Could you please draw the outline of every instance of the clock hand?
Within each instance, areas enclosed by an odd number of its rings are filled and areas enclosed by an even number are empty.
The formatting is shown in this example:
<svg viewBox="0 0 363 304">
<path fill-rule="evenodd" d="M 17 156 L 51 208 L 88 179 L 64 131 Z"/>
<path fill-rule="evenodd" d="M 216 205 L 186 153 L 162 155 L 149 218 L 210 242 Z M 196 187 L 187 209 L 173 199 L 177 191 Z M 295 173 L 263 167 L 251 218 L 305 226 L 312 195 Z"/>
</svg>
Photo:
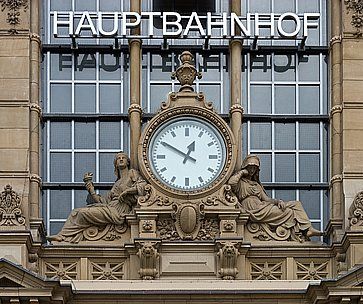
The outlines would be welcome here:
<svg viewBox="0 0 363 304">
<path fill-rule="evenodd" d="M 196 159 L 192 157 L 178 149 L 171 145 L 165 142 L 161 142 L 162 145 L 166 147 L 168 147 L 172 150 L 183 156 L 188 159 L 189 159 L 193 162 L 196 162 Z"/>
<path fill-rule="evenodd" d="M 190 156 L 190 153 L 193 151 L 195 151 L 195 141 L 194 141 L 189 145 L 187 147 L 188 150 L 186 155 L 183 161 L 183 164 L 185 164 L 187 160 Z"/>
</svg>

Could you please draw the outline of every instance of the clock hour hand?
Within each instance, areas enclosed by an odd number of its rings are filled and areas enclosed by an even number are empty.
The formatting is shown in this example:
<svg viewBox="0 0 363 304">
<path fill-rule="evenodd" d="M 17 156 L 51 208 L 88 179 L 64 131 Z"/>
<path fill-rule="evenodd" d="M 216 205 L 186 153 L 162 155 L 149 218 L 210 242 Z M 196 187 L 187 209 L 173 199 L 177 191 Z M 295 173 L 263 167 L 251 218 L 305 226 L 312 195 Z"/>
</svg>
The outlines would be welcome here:
<svg viewBox="0 0 363 304">
<path fill-rule="evenodd" d="M 162 145 L 169 148 L 177 153 L 182 156 L 184 156 L 184 158 L 189 159 L 193 162 L 196 162 L 196 159 L 190 156 L 186 153 L 185 153 L 171 145 L 165 142 L 161 142 Z"/>
<path fill-rule="evenodd" d="M 183 161 L 183 164 L 185 164 L 187 160 L 190 156 L 190 153 L 193 151 L 195 151 L 195 141 L 194 141 L 189 145 L 187 147 L 188 150 L 186 155 Z"/>
</svg>

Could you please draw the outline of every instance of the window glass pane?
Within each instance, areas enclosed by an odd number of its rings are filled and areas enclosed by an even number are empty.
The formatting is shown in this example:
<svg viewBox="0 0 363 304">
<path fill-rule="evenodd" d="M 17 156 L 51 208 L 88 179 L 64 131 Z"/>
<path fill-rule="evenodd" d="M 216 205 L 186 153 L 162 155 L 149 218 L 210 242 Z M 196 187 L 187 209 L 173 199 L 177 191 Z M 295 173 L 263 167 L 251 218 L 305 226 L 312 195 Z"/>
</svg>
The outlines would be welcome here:
<svg viewBox="0 0 363 304">
<path fill-rule="evenodd" d="M 72 0 L 65 0 L 61 1 L 57 0 L 50 0 L 50 10 L 64 11 L 68 11 L 72 10 Z"/>
<path fill-rule="evenodd" d="M 265 80 L 271 80 L 271 55 L 249 55 L 251 56 L 250 63 L 250 72 L 251 80 L 256 80 L 260 81 Z"/>
<path fill-rule="evenodd" d="M 76 84 L 75 87 L 75 112 L 79 112 L 84 113 L 90 112 L 94 113 L 96 110 L 96 86 L 94 85 L 82 84 Z"/>
<path fill-rule="evenodd" d="M 272 165 L 271 154 L 262 154 L 260 153 L 256 155 L 258 155 L 260 159 L 260 180 L 262 183 L 265 182 L 271 182 L 271 172 Z"/>
<path fill-rule="evenodd" d="M 298 65 L 299 77 L 299 81 L 319 81 L 319 56 L 317 55 L 303 55 L 298 57 Z"/>
<path fill-rule="evenodd" d="M 51 149 L 70 149 L 71 147 L 71 123 L 69 122 L 51 122 L 50 131 L 50 141 Z"/>
<path fill-rule="evenodd" d="M 88 193 L 86 189 L 82 190 L 74 190 L 74 202 L 75 208 L 78 208 L 83 207 L 90 203 L 93 203 L 92 199 Z"/>
<path fill-rule="evenodd" d="M 275 181 L 278 182 L 295 182 L 296 180 L 295 158 L 295 154 L 276 154 L 275 157 Z"/>
<path fill-rule="evenodd" d="M 302 114 L 319 114 L 319 87 L 317 86 L 300 86 L 299 89 L 299 113 Z"/>
<path fill-rule="evenodd" d="M 81 182 L 83 181 L 83 177 L 86 172 L 91 172 L 95 174 L 96 168 L 96 157 L 95 153 L 75 153 L 75 174 L 74 179 L 75 177 L 75 182 Z"/>
<path fill-rule="evenodd" d="M 251 91 L 250 101 L 251 107 L 250 112 L 253 113 L 271 113 L 271 86 L 267 85 L 251 85 L 250 93 Z"/>
<path fill-rule="evenodd" d="M 171 86 L 172 85 L 150 85 L 150 89 L 151 93 L 150 99 L 151 113 L 153 113 L 157 112 L 160 108 L 161 101 L 162 102 L 167 100 L 167 98 L 168 94 L 172 91 Z"/>
<path fill-rule="evenodd" d="M 295 150 L 295 124 L 293 123 L 285 123 L 287 124 L 279 123 L 275 123 L 275 149 L 278 150 Z"/>
<path fill-rule="evenodd" d="M 53 182 L 70 182 L 71 180 L 71 153 L 51 153 L 50 158 L 50 181 Z"/>
<path fill-rule="evenodd" d="M 99 123 L 100 135 L 100 149 L 121 149 L 120 145 L 121 137 L 121 127 L 120 122 L 101 122 Z"/>
<path fill-rule="evenodd" d="M 96 11 L 96 0 L 74 0 L 75 2 L 75 10 L 78 11 Z"/>
<path fill-rule="evenodd" d="M 271 11 L 271 0 L 259 0 L 257 1 L 253 0 L 251 1 L 250 2 L 250 12 L 253 13 L 267 13 Z"/>
<path fill-rule="evenodd" d="M 251 130 L 250 131 L 251 136 L 250 141 L 251 145 L 251 149 L 271 149 L 271 124 L 269 123 L 251 123 L 250 126 Z"/>
<path fill-rule="evenodd" d="M 56 80 L 70 80 L 72 76 L 71 77 L 72 69 L 72 55 L 66 54 L 51 54 L 50 56 L 51 64 L 51 68 L 50 66 L 51 71 L 50 78 Z"/>
<path fill-rule="evenodd" d="M 295 90 L 295 86 L 280 86 L 276 85 L 275 88 L 275 113 L 278 114 L 295 114 L 296 109 L 295 102 L 296 97 Z"/>
<path fill-rule="evenodd" d="M 294 190 L 275 190 L 275 197 L 276 199 L 280 199 L 286 202 L 293 201 L 297 200 L 296 199 L 296 191 Z"/>
<path fill-rule="evenodd" d="M 151 54 L 150 57 L 151 62 L 150 67 L 150 78 L 153 80 L 166 80 L 170 81 L 171 80 L 172 64 L 172 54 L 168 53 L 170 54 L 162 54 L 164 55 L 156 54 Z"/>
<path fill-rule="evenodd" d="M 102 0 L 104 1 L 99 1 L 99 7 L 101 11 L 109 11 L 107 12 L 121 11 L 122 7 L 121 6 L 120 0 Z"/>
<path fill-rule="evenodd" d="M 119 55 L 107 54 L 101 54 L 99 55 L 100 61 L 99 69 L 100 73 L 100 79 L 103 80 L 117 80 L 121 79 L 121 63 L 122 65 L 121 59 Z"/>
<path fill-rule="evenodd" d="M 75 70 L 75 79 L 77 79 L 84 80 L 82 79 L 88 80 L 88 79 L 92 80 L 96 78 L 96 55 L 92 53 L 93 54 L 80 54 L 77 56 L 75 56 L 76 63 Z"/>
<path fill-rule="evenodd" d="M 78 149 L 93 149 L 95 148 L 96 136 L 96 124 L 92 122 L 86 123 L 88 122 L 76 122 L 75 125 L 75 148 Z"/>
<path fill-rule="evenodd" d="M 307 0 L 309 1 L 303 0 L 298 0 L 298 12 L 300 13 L 304 13 L 319 12 L 319 0 Z"/>
<path fill-rule="evenodd" d="M 100 178 L 100 182 L 113 182 L 117 179 L 116 178 L 114 171 L 114 167 L 113 162 L 115 155 L 115 153 L 100 153 Z"/>
<path fill-rule="evenodd" d="M 287 12 L 295 12 L 295 1 L 293 0 L 274 0 L 274 12 L 277 13 L 282 13 L 280 14 Z"/>
<path fill-rule="evenodd" d="M 222 69 L 220 62 L 221 59 L 220 55 L 210 55 L 208 56 L 200 56 L 199 58 L 198 71 L 202 72 L 202 76 L 203 76 L 202 80 L 207 80 L 216 81 L 220 80 L 221 72 L 221 67 Z"/>
<path fill-rule="evenodd" d="M 121 96 L 121 88 L 120 84 L 100 84 L 99 88 L 100 92 L 100 112 L 107 113 L 120 113 L 121 111 L 121 103 L 122 105 Z"/>
<path fill-rule="evenodd" d="M 220 85 L 215 84 L 211 85 L 201 85 L 203 84 L 199 85 L 199 90 L 204 93 L 207 101 L 213 102 L 213 104 L 217 112 L 220 112 L 221 110 L 221 98 Z"/>
<path fill-rule="evenodd" d="M 318 190 L 300 190 L 300 200 L 302 203 L 307 214 L 310 219 L 320 219 L 320 191 Z"/>
<path fill-rule="evenodd" d="M 283 81 L 285 80 L 290 81 L 294 81 L 295 79 L 295 70 L 296 66 L 295 61 L 295 55 L 293 54 L 289 54 L 287 55 L 274 55 L 274 74 L 275 80 L 279 81 Z M 291 2 L 290 0 L 288 1 Z"/>
<path fill-rule="evenodd" d="M 299 159 L 300 157 L 300 182 L 319 182 L 320 178 L 319 173 L 320 175 L 320 155 L 318 154 L 300 154 Z"/>
<path fill-rule="evenodd" d="M 51 84 L 50 89 L 51 89 L 50 96 L 51 100 L 50 101 L 50 111 L 53 112 L 71 112 L 72 95 L 71 94 L 71 84 Z"/>
<path fill-rule="evenodd" d="M 307 150 L 319 150 L 319 137 L 320 139 L 319 132 L 319 124 L 307 123 L 299 123 L 299 131 L 300 135 L 299 139 L 300 149 Z"/>
<path fill-rule="evenodd" d="M 72 203 L 71 190 L 51 190 L 50 193 L 50 198 L 51 202 L 50 207 L 50 218 L 55 219 L 66 219 L 70 213 L 72 209 Z"/>
<path fill-rule="evenodd" d="M 50 225 L 50 234 L 53 235 L 57 234 L 62 228 L 65 222 L 66 221 L 62 222 L 64 221 L 60 222 L 51 222 Z"/>
</svg>

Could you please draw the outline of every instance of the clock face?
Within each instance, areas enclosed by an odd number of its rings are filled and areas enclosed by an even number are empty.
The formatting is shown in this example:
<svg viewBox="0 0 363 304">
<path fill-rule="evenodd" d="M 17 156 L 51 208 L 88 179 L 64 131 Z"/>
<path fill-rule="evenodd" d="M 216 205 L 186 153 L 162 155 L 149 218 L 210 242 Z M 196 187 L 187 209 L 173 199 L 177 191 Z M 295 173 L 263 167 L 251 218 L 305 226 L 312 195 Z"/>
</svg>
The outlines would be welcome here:
<svg viewBox="0 0 363 304">
<path fill-rule="evenodd" d="M 220 132 L 209 122 L 196 118 L 178 118 L 168 122 L 157 129 L 151 139 L 149 150 L 149 157 L 151 168 L 155 176 L 166 185 L 174 189 L 186 191 L 193 191 L 204 188 L 218 178 L 224 167 L 226 158 L 226 147 Z"/>
</svg>

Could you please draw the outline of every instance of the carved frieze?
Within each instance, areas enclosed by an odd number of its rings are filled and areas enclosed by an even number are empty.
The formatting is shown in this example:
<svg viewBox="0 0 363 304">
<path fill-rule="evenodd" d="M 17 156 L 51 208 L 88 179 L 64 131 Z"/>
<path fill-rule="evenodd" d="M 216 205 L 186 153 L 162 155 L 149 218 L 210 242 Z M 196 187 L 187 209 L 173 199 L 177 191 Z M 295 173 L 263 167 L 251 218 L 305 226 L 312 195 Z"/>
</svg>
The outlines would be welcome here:
<svg viewBox="0 0 363 304">
<path fill-rule="evenodd" d="M 216 238 L 219 234 L 219 223 L 217 219 L 213 218 L 205 218 L 201 221 L 199 230 L 194 240 L 212 240 Z M 180 240 L 183 238 L 179 234 L 176 229 L 174 220 L 170 219 L 162 219 L 157 222 L 157 227 L 158 237 L 163 240 L 174 241 Z"/>
<path fill-rule="evenodd" d="M 25 219 L 22 214 L 21 207 L 20 209 L 21 204 L 21 200 L 18 194 L 14 191 L 10 185 L 6 185 L 3 192 L 0 193 L 0 226 L 25 226 Z"/>
<path fill-rule="evenodd" d="M 297 269 L 296 273 L 297 275 L 297 279 L 300 280 L 319 280 L 326 279 L 329 273 L 328 268 L 329 261 L 319 262 L 315 261 L 305 262 L 301 262 L 297 261 L 296 263 Z"/>
<path fill-rule="evenodd" d="M 356 195 L 349 210 L 349 224 L 352 230 L 353 229 L 363 229 L 363 191 L 359 191 Z"/>
<path fill-rule="evenodd" d="M 356 30 L 355 34 L 358 38 L 362 36 L 363 18 L 363 0 L 344 0 L 348 13 L 350 12 L 351 14 L 351 24 L 355 29 Z"/>
<path fill-rule="evenodd" d="M 255 261 L 251 261 L 250 264 L 251 269 L 250 271 L 252 280 L 281 280 L 283 277 L 283 263 L 282 261 L 276 262 L 272 262 L 264 261 L 266 262 Z"/>
<path fill-rule="evenodd" d="M 6 22 L 13 26 L 19 25 L 21 20 L 20 17 L 20 12 L 23 8 L 24 13 L 28 8 L 28 0 L 0 0 L 0 4 L 2 12 L 3 11 L 8 10 Z M 16 29 L 13 28 L 8 31 L 12 34 L 16 34 L 17 33 Z"/>
<path fill-rule="evenodd" d="M 124 262 L 108 262 L 110 261 L 102 262 L 90 261 L 90 269 L 91 279 L 94 280 L 122 280 L 124 277 Z"/>
<path fill-rule="evenodd" d="M 72 280 L 79 279 L 79 261 L 46 261 L 44 264 L 45 268 L 44 273 L 44 275 L 50 278 L 56 279 L 67 280 Z"/>
</svg>

